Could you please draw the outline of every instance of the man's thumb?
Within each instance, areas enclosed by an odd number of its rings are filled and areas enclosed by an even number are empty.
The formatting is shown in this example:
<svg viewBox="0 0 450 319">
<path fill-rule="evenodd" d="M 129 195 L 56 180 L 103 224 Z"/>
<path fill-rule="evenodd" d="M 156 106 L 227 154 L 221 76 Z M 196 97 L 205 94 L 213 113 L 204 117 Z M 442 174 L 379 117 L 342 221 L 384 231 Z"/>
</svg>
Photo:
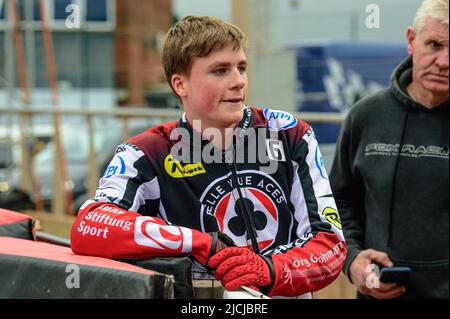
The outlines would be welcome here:
<svg viewBox="0 0 450 319">
<path fill-rule="evenodd" d="M 393 267 L 393 262 L 391 261 L 386 253 L 377 251 L 374 251 L 371 256 L 372 261 L 381 266 L 388 267 Z"/>
</svg>

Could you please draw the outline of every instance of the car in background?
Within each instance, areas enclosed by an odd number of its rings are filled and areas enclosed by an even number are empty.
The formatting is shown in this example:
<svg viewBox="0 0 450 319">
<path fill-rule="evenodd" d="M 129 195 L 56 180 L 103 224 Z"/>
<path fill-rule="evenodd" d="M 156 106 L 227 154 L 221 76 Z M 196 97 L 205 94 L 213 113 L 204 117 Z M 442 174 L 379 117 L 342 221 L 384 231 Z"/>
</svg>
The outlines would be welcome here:
<svg viewBox="0 0 450 319">
<path fill-rule="evenodd" d="M 14 163 L 19 161 L 19 145 L 12 145 L 10 140 L 0 139 L 0 208 L 7 208 L 14 210 L 18 208 L 27 209 L 31 208 L 31 202 L 28 195 L 18 190 L 11 190 L 10 182 L 11 178 L 12 170 Z"/>
<path fill-rule="evenodd" d="M 18 184 L 17 170 L 19 169 L 22 160 L 21 151 L 20 138 L 21 134 L 19 126 L 14 124 L 10 125 L 4 125 L 0 126 L 0 208 L 7 208 L 12 210 L 27 209 L 31 209 L 34 207 L 28 194 L 17 187 L 13 187 L 12 180 L 15 179 L 17 180 L 14 185 Z M 39 153 L 52 138 L 53 134 L 52 126 L 48 124 L 35 124 L 28 128 L 28 132 L 21 132 L 29 135 L 24 146 L 30 151 L 31 157 Z"/>
</svg>

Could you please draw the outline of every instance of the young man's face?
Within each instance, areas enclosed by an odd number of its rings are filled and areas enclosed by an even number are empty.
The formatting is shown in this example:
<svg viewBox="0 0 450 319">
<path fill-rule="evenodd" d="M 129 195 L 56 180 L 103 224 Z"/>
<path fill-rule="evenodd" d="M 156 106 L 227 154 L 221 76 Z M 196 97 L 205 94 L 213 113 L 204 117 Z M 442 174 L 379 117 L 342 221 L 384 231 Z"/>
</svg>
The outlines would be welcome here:
<svg viewBox="0 0 450 319">
<path fill-rule="evenodd" d="M 416 34 L 412 29 L 408 29 L 408 51 L 413 59 L 413 81 L 419 90 L 423 92 L 428 91 L 436 97 L 448 98 L 449 92 L 449 28 L 435 19 L 427 17 L 424 22 L 423 30 L 420 34 Z"/>
<path fill-rule="evenodd" d="M 242 49 L 235 51 L 232 45 L 227 45 L 223 47 L 213 50 L 208 56 L 196 58 L 192 64 L 189 76 L 187 75 L 174 75 L 172 78 L 172 83 L 183 104 L 183 108 L 186 113 L 187 118 L 192 125 L 192 120 L 201 120 L 202 129 L 210 127 L 215 127 L 221 129 L 235 125 L 240 121 L 243 115 L 243 110 L 247 87 L 247 78 L 246 69 L 247 67 L 246 56 Z"/>
</svg>

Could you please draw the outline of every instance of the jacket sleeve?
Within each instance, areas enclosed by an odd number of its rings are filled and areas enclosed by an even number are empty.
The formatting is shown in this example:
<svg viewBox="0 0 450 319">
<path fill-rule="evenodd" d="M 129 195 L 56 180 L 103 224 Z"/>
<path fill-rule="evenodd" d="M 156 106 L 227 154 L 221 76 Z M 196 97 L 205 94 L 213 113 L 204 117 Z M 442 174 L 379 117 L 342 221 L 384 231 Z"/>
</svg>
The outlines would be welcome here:
<svg viewBox="0 0 450 319">
<path fill-rule="evenodd" d="M 343 271 L 347 276 L 349 266 L 356 256 L 364 247 L 364 230 L 365 220 L 364 197 L 364 185 L 361 177 L 357 169 L 353 167 L 353 164 L 357 150 L 357 144 L 352 139 L 358 138 L 359 134 L 351 133 L 351 116 L 348 116 L 340 133 L 336 146 L 335 155 L 330 174 L 330 183 L 341 215 L 344 233 L 348 247 L 348 254 Z"/>
<path fill-rule="evenodd" d="M 297 296 L 304 293 L 317 291 L 333 282 L 341 272 L 346 255 L 346 244 L 342 233 L 340 219 L 331 190 L 317 141 L 311 128 L 304 123 L 305 130 L 298 130 L 298 137 L 292 138 L 294 142 L 292 153 L 293 179 L 290 200 L 294 208 L 294 217 L 298 226 L 296 230 L 296 240 L 287 245 L 280 246 L 265 255 L 272 260 L 274 277 L 269 296 Z"/>
<path fill-rule="evenodd" d="M 207 263 L 213 242 L 212 236 L 193 229 L 168 224 L 163 218 L 157 217 L 160 194 L 157 178 L 148 159 L 140 149 L 130 144 L 124 144 L 118 147 L 115 155 L 100 182 L 95 197 L 84 204 L 79 211 L 71 231 L 71 248 L 76 254 L 91 255 L 112 258 L 142 258 L 164 256 L 180 256 L 190 254 L 202 264 Z M 153 216 L 143 216 L 142 213 Z"/>
</svg>

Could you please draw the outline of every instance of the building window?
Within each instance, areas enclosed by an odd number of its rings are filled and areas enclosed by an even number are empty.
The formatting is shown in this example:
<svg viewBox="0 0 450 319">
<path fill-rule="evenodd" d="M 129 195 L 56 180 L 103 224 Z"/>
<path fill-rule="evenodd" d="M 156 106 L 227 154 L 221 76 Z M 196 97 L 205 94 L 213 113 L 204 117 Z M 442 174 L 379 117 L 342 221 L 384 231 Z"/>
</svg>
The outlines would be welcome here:
<svg viewBox="0 0 450 319">
<path fill-rule="evenodd" d="M 19 0 L 18 2 L 20 21 L 29 20 L 31 20 L 27 18 L 29 14 L 32 18 L 31 19 L 35 21 L 39 21 L 40 19 L 40 15 L 39 0 Z"/>
<path fill-rule="evenodd" d="M 108 19 L 108 14 L 107 1 L 105 0 L 96 0 L 95 2 L 93 1 L 87 1 L 86 6 L 87 4 L 87 13 L 86 20 L 89 21 L 107 21 Z"/>
<path fill-rule="evenodd" d="M 0 0 L 0 20 L 5 20 L 6 18 L 6 1 L 4 0 Z"/>
<path fill-rule="evenodd" d="M 114 21 L 114 0 L 53 0 L 54 4 L 54 20 L 65 20 L 69 13 L 65 12 L 68 5 L 73 4 L 78 5 L 80 9 L 81 19 L 82 21 L 98 23 L 96 22 L 105 23 Z"/>
<path fill-rule="evenodd" d="M 66 12 L 66 8 L 71 4 L 74 3 L 76 3 L 70 0 L 54 0 L 54 19 L 57 20 L 65 20 L 69 14 L 69 13 Z"/>
<path fill-rule="evenodd" d="M 68 31 L 65 23 L 67 18 L 72 14 L 72 10 L 66 11 L 71 4 L 77 5 L 79 9 L 79 15 L 81 26 L 85 31 L 104 32 L 110 32 L 115 30 L 115 0 L 44 0 L 46 13 L 49 20 L 49 26 L 54 31 Z M 17 0 L 18 9 L 21 21 L 31 21 L 26 25 L 21 26 L 26 29 L 30 28 L 36 30 L 40 29 L 40 0 Z M 7 26 L 6 22 L 9 17 L 8 8 L 8 0 L 0 0 L 0 30 L 5 30 Z"/>
</svg>

